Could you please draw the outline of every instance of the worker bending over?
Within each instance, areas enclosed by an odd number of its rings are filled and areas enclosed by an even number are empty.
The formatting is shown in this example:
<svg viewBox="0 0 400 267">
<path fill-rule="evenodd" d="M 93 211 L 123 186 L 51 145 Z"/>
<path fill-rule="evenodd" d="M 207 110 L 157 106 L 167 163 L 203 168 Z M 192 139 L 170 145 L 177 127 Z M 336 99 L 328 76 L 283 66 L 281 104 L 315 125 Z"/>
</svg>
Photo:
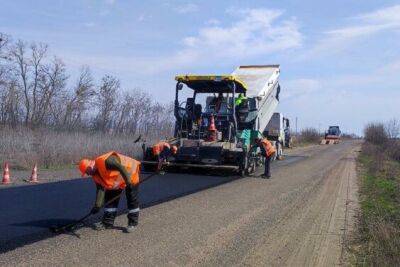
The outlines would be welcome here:
<svg viewBox="0 0 400 267">
<path fill-rule="evenodd" d="M 176 154 L 178 149 L 177 146 L 173 145 L 170 145 L 169 143 L 161 141 L 162 142 L 160 142 L 152 146 L 153 155 L 157 157 L 158 159 L 157 172 L 161 171 L 162 165 L 165 161 L 166 162 L 169 156 L 172 155 Z"/>
<path fill-rule="evenodd" d="M 255 143 L 256 141 L 256 146 L 260 147 L 261 153 L 261 155 L 265 157 L 265 170 L 263 176 L 262 174 L 262 178 L 271 178 L 270 167 L 271 160 L 274 154 L 275 152 L 276 154 L 276 150 L 275 148 L 267 138 L 256 138 Z"/>
<path fill-rule="evenodd" d="M 140 162 L 131 158 L 115 152 L 110 152 L 100 156 L 93 160 L 87 159 L 80 160 L 79 168 L 82 174 L 92 176 L 97 188 L 95 204 L 91 211 L 92 214 L 98 213 L 105 202 L 104 214 L 101 222 L 94 224 L 95 230 L 101 230 L 113 227 L 115 218 L 117 214 L 118 204 L 123 190 L 125 189 L 128 209 L 128 224 L 126 231 L 129 233 L 133 231 L 135 226 L 137 226 L 139 217 L 139 207 L 138 196 L 139 182 Z"/>
</svg>

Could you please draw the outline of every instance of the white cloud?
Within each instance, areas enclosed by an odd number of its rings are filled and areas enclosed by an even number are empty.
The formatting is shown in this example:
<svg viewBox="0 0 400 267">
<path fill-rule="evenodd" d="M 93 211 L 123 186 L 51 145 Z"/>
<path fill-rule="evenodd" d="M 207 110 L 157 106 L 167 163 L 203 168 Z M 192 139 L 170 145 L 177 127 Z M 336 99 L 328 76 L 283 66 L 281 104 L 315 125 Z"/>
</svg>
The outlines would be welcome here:
<svg viewBox="0 0 400 267">
<path fill-rule="evenodd" d="M 177 7 L 175 7 L 174 10 L 178 13 L 183 14 L 192 13 L 198 11 L 198 9 L 199 9 L 197 5 L 192 3 L 190 3 Z"/>
<path fill-rule="evenodd" d="M 356 17 L 362 20 L 364 20 L 368 22 L 373 22 L 383 24 L 387 24 L 385 23 L 391 24 L 396 23 L 398 27 L 399 26 L 400 20 L 400 15 L 399 17 L 400 11 L 400 5 L 396 5 L 390 7 L 379 9 L 373 12 L 360 15 Z"/>
<path fill-rule="evenodd" d="M 299 117 L 299 128 L 310 127 L 315 127 L 320 124 L 322 127 L 326 127 L 330 124 L 338 124 L 347 132 L 354 132 L 358 134 L 362 134 L 363 127 L 370 121 L 384 121 L 400 113 L 400 107 L 398 103 L 400 96 L 399 86 L 400 82 L 400 77 L 398 73 L 400 70 L 400 58 L 392 62 L 382 65 L 370 71 L 360 74 L 347 74 L 322 77 L 318 79 L 308 78 L 301 78 L 285 81 L 281 80 L 282 92 L 282 96 L 279 108 L 287 116 L 291 118 Z"/>
<path fill-rule="evenodd" d="M 309 58 L 311 57 L 340 52 L 363 38 L 370 37 L 373 35 L 384 32 L 400 30 L 400 5 L 396 5 L 390 7 L 384 8 L 368 13 L 358 15 L 349 19 L 354 22 L 349 25 L 331 30 L 325 32 L 323 38 L 319 41 L 316 44 L 312 49 L 304 54 L 302 58 Z"/>
<path fill-rule="evenodd" d="M 227 65 L 233 65 L 246 60 L 251 60 L 266 56 L 276 52 L 280 52 L 301 46 L 302 37 L 295 19 L 282 19 L 283 15 L 283 11 L 278 10 L 260 9 L 246 9 L 238 12 L 229 11 L 228 14 L 234 17 L 233 22 L 227 26 L 205 26 L 199 29 L 196 35 L 184 37 L 182 41 L 182 47 L 178 48 L 174 51 L 170 51 L 169 55 L 157 57 L 142 57 L 138 56 L 133 58 L 120 57 L 92 56 L 83 55 L 74 57 L 75 65 L 78 62 L 89 62 L 94 66 L 101 68 L 108 68 L 114 71 L 122 71 L 131 70 L 141 74 L 153 74 L 167 71 L 172 72 L 190 71 L 194 67 L 211 67 L 222 62 Z"/>
<path fill-rule="evenodd" d="M 295 19 L 280 20 L 283 14 L 281 10 L 259 9 L 246 9 L 236 12 L 230 10 L 227 12 L 236 18 L 230 26 L 207 26 L 199 29 L 198 34 L 194 36 L 189 36 L 183 39 L 185 46 L 184 50 L 186 54 L 192 54 L 200 56 L 207 55 L 212 58 L 244 58 L 270 54 L 274 52 L 281 51 L 301 46 L 302 37 Z"/>
</svg>

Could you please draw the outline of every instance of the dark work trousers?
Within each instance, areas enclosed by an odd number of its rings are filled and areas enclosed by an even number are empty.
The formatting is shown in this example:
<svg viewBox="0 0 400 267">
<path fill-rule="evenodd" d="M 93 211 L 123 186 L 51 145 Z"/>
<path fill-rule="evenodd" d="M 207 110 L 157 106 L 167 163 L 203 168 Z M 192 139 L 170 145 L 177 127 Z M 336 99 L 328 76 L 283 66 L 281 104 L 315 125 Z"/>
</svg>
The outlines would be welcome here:
<svg viewBox="0 0 400 267">
<path fill-rule="evenodd" d="M 166 147 L 164 147 L 164 148 L 158 156 L 158 163 L 157 170 L 160 171 L 161 171 L 162 167 L 162 165 L 168 158 L 171 153 L 171 149 Z"/>
<path fill-rule="evenodd" d="M 138 224 L 139 214 L 140 208 L 139 210 L 138 193 L 139 185 L 130 187 L 126 187 L 125 191 L 126 195 L 128 210 L 128 215 L 127 213 L 128 220 L 128 224 L 136 226 Z M 117 214 L 118 206 L 120 200 L 120 196 L 113 201 L 105 206 L 103 218 L 103 222 L 105 225 L 112 226 L 114 223 L 115 218 Z M 122 193 L 123 190 L 120 189 L 116 190 L 107 190 L 105 193 L 105 204 L 111 200 Z"/>
<path fill-rule="evenodd" d="M 162 160 L 162 161 L 167 160 L 169 156 L 171 153 L 171 149 L 166 147 L 161 151 L 161 153 L 159 155 L 159 161 Z"/>
<path fill-rule="evenodd" d="M 265 168 L 264 175 L 268 177 L 272 176 L 271 175 L 270 170 L 271 157 L 267 156 L 265 158 L 265 164 L 264 162 Z"/>
</svg>

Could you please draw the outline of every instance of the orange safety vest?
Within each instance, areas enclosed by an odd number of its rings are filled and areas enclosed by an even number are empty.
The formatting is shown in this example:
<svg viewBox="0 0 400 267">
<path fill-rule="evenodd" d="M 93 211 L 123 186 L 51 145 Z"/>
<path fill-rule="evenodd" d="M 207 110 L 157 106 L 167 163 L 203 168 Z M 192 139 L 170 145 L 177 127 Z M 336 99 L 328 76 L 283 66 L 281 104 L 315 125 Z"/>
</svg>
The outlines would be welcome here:
<svg viewBox="0 0 400 267">
<path fill-rule="evenodd" d="M 156 144 L 152 147 L 153 154 L 154 156 L 158 156 L 164 149 L 165 147 L 170 148 L 170 144 L 166 143 L 168 142 L 161 142 L 163 141 L 160 142 Z"/>
<path fill-rule="evenodd" d="M 275 148 L 268 139 L 264 138 L 261 142 L 261 143 L 263 146 L 264 150 L 265 150 L 268 157 L 270 157 L 274 152 L 275 154 L 276 150 Z"/>
<path fill-rule="evenodd" d="M 115 170 L 107 170 L 105 161 L 109 156 L 113 155 L 117 156 L 120 160 L 121 164 L 125 167 L 130 176 L 131 183 L 136 186 L 139 182 L 140 162 L 136 160 L 113 151 L 100 156 L 95 159 L 95 165 L 99 173 L 92 176 L 95 182 L 103 187 L 107 190 L 123 189 L 127 186 L 122 176 L 119 171 Z"/>
</svg>

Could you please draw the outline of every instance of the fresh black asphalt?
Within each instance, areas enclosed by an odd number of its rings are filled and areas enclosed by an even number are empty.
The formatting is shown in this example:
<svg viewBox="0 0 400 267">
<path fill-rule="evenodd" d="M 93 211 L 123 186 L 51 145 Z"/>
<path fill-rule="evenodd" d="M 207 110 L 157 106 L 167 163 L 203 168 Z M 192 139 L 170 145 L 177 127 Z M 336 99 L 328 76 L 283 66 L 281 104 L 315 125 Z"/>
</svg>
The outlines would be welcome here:
<svg viewBox="0 0 400 267">
<path fill-rule="evenodd" d="M 85 178 L 49 183 L 4 188 L 0 189 L 0 253 L 53 236 L 48 229 L 53 226 L 61 225 L 72 222 L 88 213 L 93 205 L 95 194 L 95 187 L 93 181 L 89 178 Z M 238 179 L 238 176 L 220 176 L 194 175 L 170 173 L 162 176 L 155 176 L 141 184 L 139 196 L 141 207 L 145 208 L 163 202 Z M 290 157 L 284 161 L 273 164 L 275 168 L 301 160 L 301 157 Z M 120 212 L 125 211 L 126 203 L 124 197 L 120 200 Z M 143 180 L 149 174 L 142 174 Z"/>
</svg>

